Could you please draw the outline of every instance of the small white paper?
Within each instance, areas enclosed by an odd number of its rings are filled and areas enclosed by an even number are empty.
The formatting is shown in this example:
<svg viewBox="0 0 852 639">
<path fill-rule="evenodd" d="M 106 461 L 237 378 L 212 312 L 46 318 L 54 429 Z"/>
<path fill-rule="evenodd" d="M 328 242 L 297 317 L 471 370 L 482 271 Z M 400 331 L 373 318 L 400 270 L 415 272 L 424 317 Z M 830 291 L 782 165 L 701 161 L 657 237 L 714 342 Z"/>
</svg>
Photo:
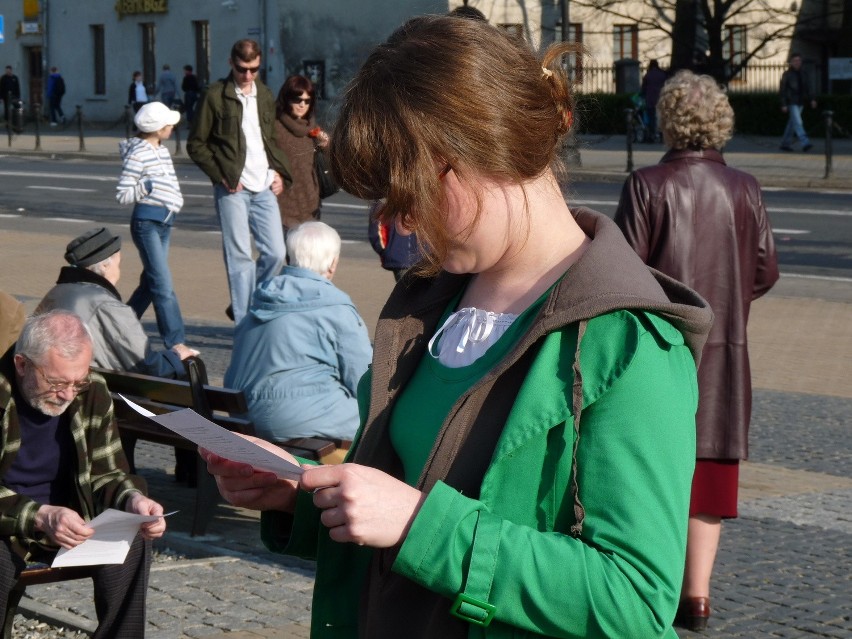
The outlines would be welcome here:
<svg viewBox="0 0 852 639">
<path fill-rule="evenodd" d="M 190 408 L 159 415 L 154 414 L 124 397 L 119 395 L 129 406 L 144 416 L 223 458 L 233 461 L 249 464 L 256 469 L 275 473 L 280 478 L 298 480 L 304 471 L 301 467 L 230 431 L 204 418 Z"/>
<path fill-rule="evenodd" d="M 61 548 L 51 564 L 54 568 L 77 566 L 112 564 L 122 564 L 141 525 L 147 522 L 156 521 L 161 515 L 141 515 L 113 509 L 108 509 L 87 523 L 95 532 L 91 537 L 72 549 Z M 169 516 L 176 511 L 161 516 Z"/>
</svg>

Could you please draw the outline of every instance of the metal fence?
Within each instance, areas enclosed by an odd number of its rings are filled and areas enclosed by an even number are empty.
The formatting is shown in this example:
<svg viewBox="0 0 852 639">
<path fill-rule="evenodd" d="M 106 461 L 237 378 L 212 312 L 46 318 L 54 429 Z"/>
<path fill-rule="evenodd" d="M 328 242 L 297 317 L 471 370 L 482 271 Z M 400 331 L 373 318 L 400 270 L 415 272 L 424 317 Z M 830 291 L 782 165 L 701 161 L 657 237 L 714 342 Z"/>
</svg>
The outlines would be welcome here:
<svg viewBox="0 0 852 639">
<path fill-rule="evenodd" d="M 787 67 L 786 64 L 761 64 L 749 64 L 738 76 L 730 81 L 728 87 L 730 92 L 747 93 L 777 92 L 782 74 Z M 614 93 L 616 88 L 615 73 L 615 65 L 608 66 L 585 66 L 571 69 L 576 91 L 582 93 Z M 814 69 L 815 76 L 819 77 L 819 69 Z M 645 69 L 641 68 L 639 73 L 644 75 Z"/>
</svg>

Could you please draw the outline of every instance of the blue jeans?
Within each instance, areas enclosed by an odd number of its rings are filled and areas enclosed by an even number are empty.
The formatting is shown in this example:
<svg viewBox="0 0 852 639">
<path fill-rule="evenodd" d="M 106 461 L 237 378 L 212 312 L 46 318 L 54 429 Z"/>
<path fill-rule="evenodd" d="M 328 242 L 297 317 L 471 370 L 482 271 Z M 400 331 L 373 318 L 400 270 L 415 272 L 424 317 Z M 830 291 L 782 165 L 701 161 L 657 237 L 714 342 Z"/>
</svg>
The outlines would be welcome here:
<svg viewBox="0 0 852 639">
<path fill-rule="evenodd" d="M 239 322 L 246 314 L 256 285 L 279 274 L 286 257 L 286 251 L 277 199 L 269 188 L 259 192 L 252 192 L 244 189 L 232 194 L 220 184 L 214 187 L 214 198 L 222 234 L 224 261 L 227 274 L 235 323 Z M 259 254 L 256 264 L 252 252 L 252 237 Z"/>
<path fill-rule="evenodd" d="M 173 288 L 172 279 L 168 263 L 168 254 L 170 241 L 171 225 L 152 220 L 132 218 L 131 223 L 131 233 L 132 239 L 139 252 L 143 267 L 139 285 L 128 300 L 128 304 L 140 318 L 153 302 L 158 328 L 167 349 L 177 344 L 185 343 L 185 329 L 178 301 Z"/>
<path fill-rule="evenodd" d="M 782 146 L 789 146 L 792 142 L 794 133 L 800 143 L 803 147 L 809 145 L 809 139 L 803 127 L 802 115 L 803 105 L 788 105 L 788 120 L 781 143 Z"/>
</svg>

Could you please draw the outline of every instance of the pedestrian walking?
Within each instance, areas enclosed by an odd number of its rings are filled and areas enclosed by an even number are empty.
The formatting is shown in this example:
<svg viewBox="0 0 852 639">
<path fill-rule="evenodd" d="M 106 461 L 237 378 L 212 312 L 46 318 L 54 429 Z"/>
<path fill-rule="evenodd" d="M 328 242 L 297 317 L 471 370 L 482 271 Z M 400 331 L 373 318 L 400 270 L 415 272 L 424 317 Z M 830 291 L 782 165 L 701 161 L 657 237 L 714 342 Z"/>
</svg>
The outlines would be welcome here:
<svg viewBox="0 0 852 639">
<path fill-rule="evenodd" d="M 53 66 L 50 70 L 47 85 L 47 95 L 49 104 L 50 118 L 50 126 L 58 126 L 59 123 L 65 123 L 65 117 L 61 106 L 61 102 L 66 90 L 66 86 L 64 80 L 57 67 Z"/>
<path fill-rule="evenodd" d="M 160 101 L 170 109 L 175 107 L 175 102 L 179 97 L 177 82 L 177 78 L 170 68 L 170 64 L 164 64 L 160 73 L 155 93 L 160 96 Z"/>
<path fill-rule="evenodd" d="M 184 65 L 184 76 L 181 83 L 181 88 L 184 98 L 184 109 L 187 120 L 187 126 L 191 126 L 194 119 L 195 107 L 201 91 L 199 81 L 193 70 L 192 65 Z"/>
<path fill-rule="evenodd" d="M 690 505 L 687 552 L 678 623 L 692 630 L 704 630 L 710 615 L 710 581 L 721 532 L 721 519 L 736 518 L 739 462 L 748 457 L 748 434 L 752 399 L 746 328 L 751 301 L 768 292 L 779 276 L 773 237 L 757 179 L 726 165 L 720 150 L 731 137 L 735 120 L 726 94 L 711 77 L 680 71 L 664 85 L 658 106 L 664 142 L 670 148 L 659 164 L 634 171 L 624 186 L 614 219 L 642 261 L 694 289 L 709 302 L 715 316 L 698 371 L 697 458 Z"/>
<path fill-rule="evenodd" d="M 394 289 L 377 323 L 373 364 L 359 385 L 362 426 L 344 464 L 304 468 L 298 483 L 201 451 L 223 494 L 232 503 L 261 510 L 261 534 L 270 550 L 317 559 L 311 627 L 312 637 L 443 638 L 534 636 L 565 637 L 676 637 L 672 629 L 684 559 L 689 491 L 694 461 L 696 361 L 712 317 L 708 305 L 684 285 L 643 265 L 608 217 L 586 209 L 568 207 L 553 169 L 562 137 L 570 131 L 574 102 L 562 57 L 577 50 L 573 43 L 557 43 L 537 55 L 525 41 L 482 21 L 443 16 L 420 16 L 405 23 L 372 53 L 346 90 L 330 145 L 331 167 L 344 190 L 366 200 L 386 198 L 381 217 L 404 231 L 416 230 L 430 262 L 420 277 L 408 276 Z M 254 440 L 273 455 L 295 460 L 274 444 Z"/>
<path fill-rule="evenodd" d="M 12 66 L 7 65 L 3 76 L 0 76 L 0 99 L 2 99 L 4 104 L 4 117 L 7 123 L 10 121 L 10 115 L 13 103 L 21 98 L 20 82 L 18 78 L 13 72 Z"/>
<path fill-rule="evenodd" d="M 131 105 L 135 113 L 138 113 L 141 107 L 149 101 L 149 97 L 143 79 L 143 74 L 139 71 L 135 71 L 132 77 L 132 81 L 128 89 L 128 104 Z"/>
<path fill-rule="evenodd" d="M 169 151 L 162 142 L 167 139 L 180 118 L 180 113 L 169 109 L 161 102 L 150 102 L 141 107 L 134 120 L 140 132 L 137 136 L 119 143 L 123 164 L 116 197 L 120 204 L 134 204 L 131 220 L 131 237 L 139 252 L 143 267 L 139 284 L 127 302 L 139 319 L 153 303 L 159 332 L 167 349 L 184 346 L 185 342 L 185 329 L 168 262 L 170 236 L 175 217 L 182 207 L 183 199 Z"/>
<path fill-rule="evenodd" d="M 645 107 L 646 128 L 644 142 L 649 143 L 655 142 L 657 138 L 657 113 L 656 111 L 660 93 L 667 78 L 666 72 L 659 66 L 659 62 L 655 59 L 651 59 L 649 63 L 646 73 L 642 80 L 640 92 L 640 96 L 644 99 Z"/>
<path fill-rule="evenodd" d="M 245 316 L 256 285 L 277 275 L 285 261 L 286 251 L 277 197 L 292 180 L 288 158 L 275 143 L 275 97 L 259 78 L 262 61 L 260 45 L 252 39 L 242 39 L 233 44 L 229 60 L 231 71 L 227 77 L 211 85 L 204 95 L 195 117 L 187 144 L 188 154 L 213 182 L 215 204 L 222 232 L 224 258 L 232 304 L 225 311 L 237 323 Z M 252 238 L 259 255 L 256 263 L 253 256 Z"/>
<path fill-rule="evenodd" d="M 805 105 L 809 103 L 812 109 L 817 109 L 817 102 L 811 95 L 809 79 L 802 68 L 802 57 L 797 53 L 793 53 L 790 58 L 788 69 L 782 75 L 780 86 L 781 109 L 788 117 L 780 148 L 785 151 L 793 151 L 792 145 L 794 135 L 798 140 L 804 153 L 813 148 L 803 125 L 802 113 Z"/>
</svg>

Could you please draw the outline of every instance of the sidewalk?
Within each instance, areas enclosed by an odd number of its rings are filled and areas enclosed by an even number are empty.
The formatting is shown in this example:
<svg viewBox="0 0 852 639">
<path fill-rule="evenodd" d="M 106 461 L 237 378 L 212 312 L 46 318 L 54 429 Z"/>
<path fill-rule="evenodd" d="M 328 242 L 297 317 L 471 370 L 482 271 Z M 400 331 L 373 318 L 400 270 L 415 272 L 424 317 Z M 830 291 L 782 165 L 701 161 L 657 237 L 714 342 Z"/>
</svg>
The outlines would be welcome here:
<svg viewBox="0 0 852 639">
<path fill-rule="evenodd" d="M 721 639 L 852 637 L 852 448 L 849 428 L 852 400 L 852 282 L 817 283 L 784 277 L 770 294 L 753 304 L 749 330 L 755 391 L 750 461 L 742 466 L 740 517 L 725 524 L 713 585 L 713 614 L 706 637 Z M 172 480 L 173 452 L 167 447 L 140 441 L 136 459 L 155 496 L 178 514 L 169 519 L 169 532 L 159 543 L 150 583 L 148 639 L 238 639 L 305 638 L 309 635 L 313 564 L 268 553 L 259 542 L 258 514 L 220 504 L 204 538 L 188 536 L 194 494 Z M 177 228 L 171 252 L 176 290 L 188 292 L 184 306 L 189 342 L 201 350 L 212 380 L 220 383 L 230 356 L 232 326 L 218 319 L 224 306 L 219 240 Z M 836 144 L 835 178 L 822 182 L 823 156 L 777 152 L 776 139 L 735 139 L 726 155 L 731 164 L 755 173 L 765 186 L 789 186 L 798 178 L 813 188 L 849 189 L 852 184 L 852 141 Z M 32 587 L 19 608 L 29 616 L 91 632 L 95 615 L 88 581 Z M 351 295 L 372 332 L 382 301 L 392 287 L 392 278 L 379 268 L 370 250 L 344 244 L 344 268 L 334 282 Z M 6 262 L 52 264 L 67 240 L 66 229 L 6 231 L 0 241 Z M 624 179 L 624 138 L 585 138 L 581 151 L 583 167 L 573 172 L 575 179 Z M 0 287 L 32 306 L 56 275 L 34 269 L 0 270 Z M 116 157 L 118 136 L 100 136 L 87 141 L 85 158 Z M 77 139 L 58 134 L 41 139 L 44 152 L 71 157 Z M 639 144 L 633 158 L 637 167 L 658 161 L 663 149 Z M 138 276 L 136 260 L 127 260 L 121 286 L 129 288 Z M 33 140 L 22 136 L 13 140 L 13 153 L 30 154 Z M 0 137 L 0 157 L 9 151 Z M 150 333 L 157 333 L 152 320 L 146 322 Z M 679 630 L 680 638 L 699 636 Z"/>
<path fill-rule="evenodd" d="M 725 150 L 726 161 L 732 166 L 755 175 L 764 187 L 776 187 L 831 189 L 852 189 L 852 139 L 833 139 L 832 174 L 825 179 L 826 169 L 825 147 L 823 139 L 815 139 L 810 153 L 784 152 L 779 149 L 780 132 L 777 138 L 738 135 L 731 140 Z M 24 134 L 13 136 L 11 147 L 4 130 L 0 131 L 0 157 L 5 154 L 30 155 L 46 157 L 100 160 L 113 160 L 118 158 L 118 143 L 125 135 L 123 127 L 114 127 L 107 131 L 84 131 L 84 151 L 80 151 L 80 136 L 72 123 L 62 127 L 41 131 L 40 150 L 35 150 L 36 140 L 31 124 Z M 570 174 L 574 180 L 606 180 L 622 182 L 626 176 L 627 160 L 626 140 L 624 135 L 603 136 L 599 135 L 586 135 L 578 137 L 581 166 L 572 168 Z M 637 144 L 633 145 L 633 169 L 657 163 L 665 150 L 661 144 Z M 176 152 L 177 142 L 174 137 L 167 143 L 176 163 L 191 162 L 186 153 L 187 129 L 180 128 L 180 152 Z"/>
</svg>

